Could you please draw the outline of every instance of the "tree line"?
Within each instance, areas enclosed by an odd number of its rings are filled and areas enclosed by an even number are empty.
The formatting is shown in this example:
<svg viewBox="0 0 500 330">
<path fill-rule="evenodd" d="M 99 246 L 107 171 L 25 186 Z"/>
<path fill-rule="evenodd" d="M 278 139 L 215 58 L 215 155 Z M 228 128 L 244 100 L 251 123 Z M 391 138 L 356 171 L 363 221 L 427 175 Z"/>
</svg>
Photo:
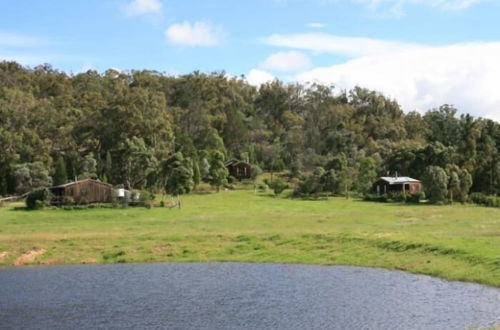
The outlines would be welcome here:
<svg viewBox="0 0 500 330">
<path fill-rule="evenodd" d="M 224 185 L 228 174 L 223 165 L 225 160 L 235 158 L 248 161 L 266 171 L 275 172 L 287 170 L 292 177 L 303 178 L 296 186 L 307 194 L 313 182 L 321 182 L 322 186 L 338 193 L 351 190 L 366 191 L 377 176 L 397 173 L 422 179 L 442 186 L 431 191 L 431 198 L 463 200 L 470 191 L 493 195 L 500 193 L 500 123 L 466 114 L 458 116 L 457 109 L 450 105 L 444 105 L 421 114 L 415 111 L 404 112 L 396 101 L 377 92 L 358 87 L 348 91 L 340 91 L 331 86 L 312 84 L 291 84 L 275 81 L 256 87 L 250 85 L 241 77 L 228 77 L 224 72 L 206 73 L 195 72 L 175 77 L 150 70 L 122 72 L 111 69 L 101 74 L 92 70 L 77 74 L 69 74 L 45 65 L 29 68 L 13 62 L 0 62 L 0 195 L 23 193 L 39 187 L 64 183 L 72 179 L 93 178 L 135 189 L 166 190 L 175 194 L 188 192 L 201 181 L 206 181 L 217 187 Z"/>
</svg>

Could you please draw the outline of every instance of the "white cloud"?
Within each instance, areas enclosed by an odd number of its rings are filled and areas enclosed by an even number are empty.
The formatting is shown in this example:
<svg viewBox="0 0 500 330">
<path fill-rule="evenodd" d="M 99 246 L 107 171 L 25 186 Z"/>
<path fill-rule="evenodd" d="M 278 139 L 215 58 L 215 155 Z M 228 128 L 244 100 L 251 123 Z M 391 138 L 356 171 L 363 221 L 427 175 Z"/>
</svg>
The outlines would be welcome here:
<svg viewBox="0 0 500 330">
<path fill-rule="evenodd" d="M 272 81 L 276 79 L 273 75 L 265 71 L 256 69 L 253 69 L 249 71 L 249 72 L 246 76 L 246 81 L 250 84 L 255 86 L 259 86 L 262 84 Z"/>
<path fill-rule="evenodd" d="M 186 22 L 173 24 L 166 29 L 165 34 L 167 39 L 171 44 L 185 46 L 215 46 L 221 44 L 224 33 L 220 28 L 216 28 L 205 22 L 196 22 L 192 23 Z"/>
<path fill-rule="evenodd" d="M 308 23 L 307 26 L 311 28 L 317 29 L 321 29 L 327 26 L 325 25 L 327 24 L 316 22 L 310 22 L 312 23 Z"/>
<path fill-rule="evenodd" d="M 311 51 L 319 53 L 327 53 L 338 54 L 351 57 L 370 55 L 380 53 L 384 53 L 401 50 L 403 48 L 407 49 L 418 48 L 418 45 L 408 44 L 398 42 L 364 38 L 343 37 L 321 33 L 305 33 L 303 34 L 293 34 L 289 35 L 275 34 L 263 39 L 264 43 L 270 45 Z"/>
<path fill-rule="evenodd" d="M 302 81 L 332 83 L 341 89 L 350 89 L 357 85 L 376 90 L 396 99 L 405 110 L 415 110 L 424 111 L 446 103 L 455 105 L 460 111 L 500 121 L 500 94 L 497 89 L 500 84 L 500 42 L 485 42 L 481 43 L 465 43 L 442 46 L 418 46 L 401 44 L 400 50 L 389 46 L 386 51 L 366 51 L 357 53 L 364 53 L 343 63 L 327 67 L 315 68 L 297 75 L 295 80 Z M 356 53 L 356 51 L 341 47 L 337 53 Z M 379 43 L 378 39 L 368 43 L 368 48 L 374 43 Z M 352 45 L 357 45 L 358 40 L 354 40 Z"/>
<path fill-rule="evenodd" d="M 308 56 L 301 52 L 295 51 L 289 51 L 287 52 L 279 52 L 271 55 L 263 62 L 260 65 L 261 68 L 269 70 L 282 71 L 296 71 L 305 69 L 310 66 L 310 60 Z"/>
<path fill-rule="evenodd" d="M 162 4 L 157 0 L 132 0 L 124 9 L 125 13 L 130 16 L 135 16 L 149 14 L 160 14 L 162 9 Z"/>
<path fill-rule="evenodd" d="M 404 7 L 408 5 L 422 5 L 437 8 L 444 10 L 453 11 L 463 10 L 489 0 L 347 0 L 349 1 L 353 1 L 361 4 L 372 10 L 385 13 L 388 13 L 393 16 L 402 16 L 404 13 Z M 337 0 L 323 0 L 326 1 L 339 1 Z"/>
</svg>

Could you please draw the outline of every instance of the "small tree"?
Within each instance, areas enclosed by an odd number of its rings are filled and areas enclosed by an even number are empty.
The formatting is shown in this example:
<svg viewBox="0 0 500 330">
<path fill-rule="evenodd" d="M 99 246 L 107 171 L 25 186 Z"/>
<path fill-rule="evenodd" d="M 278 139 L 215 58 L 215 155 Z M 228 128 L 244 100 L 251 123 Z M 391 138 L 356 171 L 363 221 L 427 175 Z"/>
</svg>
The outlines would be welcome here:
<svg viewBox="0 0 500 330">
<path fill-rule="evenodd" d="M 16 181 L 16 191 L 19 193 L 25 193 L 31 191 L 35 189 L 47 187 L 52 185 L 52 179 L 49 175 L 42 162 L 34 162 L 32 163 L 28 163 L 16 165 L 14 169 L 14 174 Z"/>
<path fill-rule="evenodd" d="M 365 193 L 369 191 L 371 187 L 373 182 L 377 175 L 377 167 L 375 162 L 373 158 L 369 157 L 362 157 L 359 163 L 359 168 L 357 182 L 356 187 L 359 193 Z"/>
<path fill-rule="evenodd" d="M 54 185 L 59 185 L 63 184 L 67 182 L 67 173 L 65 161 L 63 157 L 59 156 L 57 159 L 55 167 L 55 172 L 53 177 L 53 181 Z"/>
<path fill-rule="evenodd" d="M 264 181 L 273 191 L 275 195 L 276 196 L 280 195 L 287 187 L 288 189 L 288 185 L 286 182 L 279 178 L 277 178 L 273 180 L 264 180 Z"/>
<path fill-rule="evenodd" d="M 185 194 L 189 193 L 192 189 L 194 185 L 193 178 L 193 171 L 191 159 L 183 157 L 182 153 L 178 152 L 171 157 L 168 161 L 168 177 L 165 186 L 165 191 L 173 196 L 177 198 L 179 209 L 181 206 L 179 196 Z"/>
<path fill-rule="evenodd" d="M 448 177 L 444 169 L 440 167 L 436 166 L 429 166 L 426 170 L 424 177 L 424 185 L 426 192 L 427 196 L 432 203 L 441 203 L 445 201 L 447 197 L 448 193 Z"/>
<path fill-rule="evenodd" d="M 471 186 L 472 188 L 473 180 L 471 175 L 467 170 L 463 169 L 462 169 L 459 174 L 460 186 L 459 199 L 461 203 L 464 203 L 468 201 L 468 196 Z"/>
<path fill-rule="evenodd" d="M 96 179 L 97 177 L 97 162 L 94 157 L 93 153 L 88 153 L 84 158 L 82 162 L 80 177 L 82 179 L 89 179 L 87 178 Z"/>
<path fill-rule="evenodd" d="M 224 156 L 220 151 L 215 151 L 213 154 L 211 163 L 210 164 L 210 169 L 209 173 L 210 179 L 210 184 L 217 188 L 217 192 L 219 192 L 222 185 L 227 184 L 227 178 L 229 174 L 228 170 L 224 164 Z"/>
<path fill-rule="evenodd" d="M 198 186 L 201 181 L 201 177 L 200 168 L 197 161 L 195 159 L 192 163 L 193 179 L 194 187 Z"/>
</svg>

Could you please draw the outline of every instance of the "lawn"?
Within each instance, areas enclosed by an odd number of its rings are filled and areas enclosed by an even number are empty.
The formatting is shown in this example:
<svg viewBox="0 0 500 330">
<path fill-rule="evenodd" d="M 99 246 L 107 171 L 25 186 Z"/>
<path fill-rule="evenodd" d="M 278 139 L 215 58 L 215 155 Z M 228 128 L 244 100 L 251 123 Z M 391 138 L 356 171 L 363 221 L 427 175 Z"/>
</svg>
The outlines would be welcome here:
<svg viewBox="0 0 500 330">
<path fill-rule="evenodd" d="M 183 197 L 183 209 L 146 208 L 24 211 L 12 205 L 0 208 L 0 265 L 108 263 L 130 262 L 229 261 L 329 264 L 342 264 L 381 267 L 432 275 L 453 280 L 473 281 L 500 287 L 500 209 L 464 205 L 442 206 L 385 204 L 338 198 L 317 201 L 299 200 L 281 197 L 276 198 L 264 193 L 255 194 L 253 190 L 237 190 L 208 194 L 194 194 Z"/>
</svg>

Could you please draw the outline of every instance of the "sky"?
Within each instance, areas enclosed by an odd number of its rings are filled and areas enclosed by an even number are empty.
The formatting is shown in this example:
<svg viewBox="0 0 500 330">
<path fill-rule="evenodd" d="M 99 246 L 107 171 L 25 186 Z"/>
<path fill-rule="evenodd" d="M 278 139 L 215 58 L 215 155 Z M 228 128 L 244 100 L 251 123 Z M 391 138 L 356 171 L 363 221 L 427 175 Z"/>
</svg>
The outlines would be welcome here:
<svg viewBox="0 0 500 330">
<path fill-rule="evenodd" d="M 375 90 L 397 100 L 405 111 L 424 111 L 446 104 L 453 104 L 460 113 L 467 113 L 500 121 L 500 0 L 165 0 L 22 0 L 0 0 L 0 60 L 13 60 L 30 67 L 45 63 L 72 74 L 93 70 L 101 72 L 111 68 L 124 71 L 148 69 L 179 76 L 196 70 L 204 72 L 224 71 L 231 76 L 242 76 L 250 83 L 256 85 L 275 79 L 291 82 L 332 84 L 338 92 L 360 86 Z"/>
</svg>

